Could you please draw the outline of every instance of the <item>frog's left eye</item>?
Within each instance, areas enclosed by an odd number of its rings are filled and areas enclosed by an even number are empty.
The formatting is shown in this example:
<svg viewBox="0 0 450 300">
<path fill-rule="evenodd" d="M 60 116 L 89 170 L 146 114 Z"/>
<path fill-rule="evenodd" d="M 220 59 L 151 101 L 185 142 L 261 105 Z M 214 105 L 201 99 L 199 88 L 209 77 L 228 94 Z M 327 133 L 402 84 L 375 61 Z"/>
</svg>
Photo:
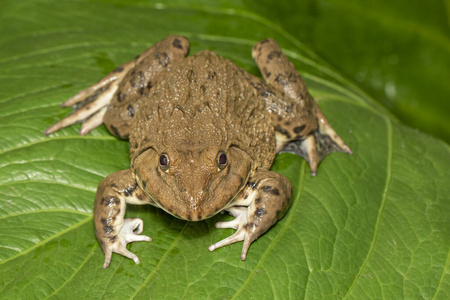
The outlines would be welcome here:
<svg viewBox="0 0 450 300">
<path fill-rule="evenodd" d="M 227 157 L 225 153 L 221 151 L 221 152 L 218 153 L 217 159 L 217 163 L 219 170 L 221 170 L 225 168 L 227 164 Z"/>
<path fill-rule="evenodd" d="M 169 168 L 170 162 L 168 156 L 166 154 L 162 154 L 159 159 L 159 165 L 162 171 L 166 172 Z"/>
</svg>

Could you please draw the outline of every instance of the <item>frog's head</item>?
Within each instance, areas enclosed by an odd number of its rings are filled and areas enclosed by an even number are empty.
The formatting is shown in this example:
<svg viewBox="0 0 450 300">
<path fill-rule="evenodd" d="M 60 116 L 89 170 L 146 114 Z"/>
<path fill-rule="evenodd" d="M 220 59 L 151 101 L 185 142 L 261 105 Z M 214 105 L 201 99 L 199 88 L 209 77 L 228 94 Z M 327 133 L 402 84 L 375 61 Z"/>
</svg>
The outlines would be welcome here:
<svg viewBox="0 0 450 300">
<path fill-rule="evenodd" d="M 191 120 L 181 126 L 179 122 L 173 126 L 167 125 L 166 129 L 159 142 L 143 148 L 137 156 L 132 161 L 132 168 L 139 186 L 146 191 L 157 205 L 169 213 L 181 219 L 196 221 L 210 217 L 224 209 L 234 198 L 245 185 L 251 172 L 253 163 L 249 154 L 237 144 L 230 141 L 227 132 L 226 127 L 216 123 Z"/>
<path fill-rule="evenodd" d="M 151 148 L 141 154 L 135 161 L 135 172 L 138 183 L 152 198 L 155 203 L 163 209 L 179 218 L 195 221 L 207 218 L 221 211 L 243 187 L 246 182 L 251 166 L 250 160 L 246 153 L 236 147 L 231 146 L 227 149 L 210 148 L 186 151 L 167 150 L 161 151 Z"/>
</svg>

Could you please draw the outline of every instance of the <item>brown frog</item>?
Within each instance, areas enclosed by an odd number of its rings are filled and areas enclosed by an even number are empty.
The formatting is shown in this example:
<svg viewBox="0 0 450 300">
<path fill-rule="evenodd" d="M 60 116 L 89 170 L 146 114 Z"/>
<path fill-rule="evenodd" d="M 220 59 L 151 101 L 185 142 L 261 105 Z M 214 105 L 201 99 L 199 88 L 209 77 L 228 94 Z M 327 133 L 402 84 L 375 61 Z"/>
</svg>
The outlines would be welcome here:
<svg viewBox="0 0 450 300">
<path fill-rule="evenodd" d="M 140 263 L 138 257 L 125 248 L 128 243 L 136 241 L 151 241 L 150 237 L 142 235 L 143 223 L 141 219 L 124 219 L 126 204 L 150 204 L 158 207 L 178 218 L 190 221 L 200 221 L 211 217 L 222 211 L 228 211 L 235 219 L 231 221 L 217 223 L 216 228 L 232 228 L 237 230 L 233 235 L 210 246 L 210 251 L 235 242 L 244 241 L 240 259 L 245 260 L 250 244 L 284 216 L 291 202 L 291 185 L 287 178 L 269 170 L 276 154 L 282 152 L 294 152 L 307 160 L 314 176 L 322 158 L 332 151 L 352 152 L 330 126 L 306 88 L 305 83 L 273 39 L 265 39 L 254 46 L 252 54 L 264 77 L 263 81 L 213 52 L 203 51 L 188 58 L 189 44 L 184 36 L 170 36 L 156 44 L 133 60 L 117 68 L 97 83 L 63 103 L 62 107 L 73 106 L 75 112 L 45 130 L 46 135 L 77 122 L 84 122 L 79 134 L 83 135 L 103 123 L 113 135 L 130 141 L 131 168 L 107 176 L 99 185 L 95 199 L 94 218 L 97 237 L 105 254 L 104 269 L 109 266 L 113 251 Z"/>
</svg>

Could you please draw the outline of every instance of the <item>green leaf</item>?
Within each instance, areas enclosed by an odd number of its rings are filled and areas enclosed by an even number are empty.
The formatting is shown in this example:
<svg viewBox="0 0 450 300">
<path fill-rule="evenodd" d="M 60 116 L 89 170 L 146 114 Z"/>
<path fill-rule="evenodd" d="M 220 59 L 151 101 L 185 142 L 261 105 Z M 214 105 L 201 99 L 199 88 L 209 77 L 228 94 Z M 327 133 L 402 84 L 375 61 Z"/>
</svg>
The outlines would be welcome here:
<svg viewBox="0 0 450 300">
<path fill-rule="evenodd" d="M 155 298 L 192 299 L 205 298 L 238 299 L 261 298 L 329 298 L 450 299 L 450 186 L 450 150 L 447 144 L 401 124 L 364 92 L 365 85 L 355 85 L 329 66 L 298 39 L 262 13 L 247 8 L 248 3 L 220 1 L 176 1 L 165 4 L 148 1 L 7 1 L 0 2 L 0 298 Z M 206 248 L 234 231 L 214 229 L 215 222 L 231 217 L 222 215 L 206 221 L 194 223 L 181 221 L 151 206 L 128 206 L 127 215 L 141 217 L 145 222 L 144 234 L 153 237 L 152 243 L 134 243 L 129 247 L 141 260 L 141 265 L 115 254 L 108 270 L 102 270 L 103 254 L 96 240 L 93 228 L 92 206 L 97 184 L 107 175 L 129 167 L 128 144 L 113 137 L 102 126 L 85 137 L 77 136 L 78 124 L 45 138 L 42 132 L 50 125 L 69 113 L 58 104 L 96 81 L 116 66 L 131 59 L 158 40 L 175 33 L 187 35 L 191 42 L 191 54 L 207 48 L 231 59 L 250 72 L 259 74 L 250 54 L 252 45 L 266 37 L 274 37 L 305 78 L 312 94 L 332 125 L 354 152 L 353 156 L 337 153 L 328 156 L 319 167 L 317 178 L 311 178 L 306 162 L 294 155 L 284 154 L 278 156 L 272 169 L 289 177 L 294 187 L 293 203 L 286 216 L 251 246 L 247 260 L 240 262 L 240 243 L 210 252 Z"/>
<path fill-rule="evenodd" d="M 281 25 L 294 36 L 310 47 L 325 60 L 337 68 L 347 77 L 358 82 L 359 86 L 372 95 L 406 124 L 444 139 L 447 143 L 450 142 L 450 87 L 448 83 L 450 76 L 450 31 L 449 22 L 450 4 L 448 0 L 425 1 L 383 0 L 371 1 L 349 0 L 310 0 L 294 1 L 249 0 L 249 8 Z"/>
</svg>

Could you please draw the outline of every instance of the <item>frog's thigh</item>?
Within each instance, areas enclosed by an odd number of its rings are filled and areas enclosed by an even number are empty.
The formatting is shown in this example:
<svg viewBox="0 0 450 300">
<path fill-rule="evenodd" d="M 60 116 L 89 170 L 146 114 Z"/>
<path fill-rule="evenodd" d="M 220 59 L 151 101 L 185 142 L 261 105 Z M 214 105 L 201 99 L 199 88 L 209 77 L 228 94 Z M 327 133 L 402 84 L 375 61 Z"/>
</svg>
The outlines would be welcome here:
<svg viewBox="0 0 450 300">
<path fill-rule="evenodd" d="M 132 219 L 124 219 L 126 208 L 126 203 L 137 204 L 153 204 L 150 198 L 136 183 L 132 175 L 131 170 L 124 170 L 112 174 L 105 178 L 99 185 L 95 199 L 94 216 L 96 236 L 100 243 L 105 254 L 104 268 L 108 267 L 111 259 L 112 253 L 116 252 L 134 260 L 136 263 L 140 263 L 138 257 L 126 249 L 126 244 L 135 241 L 151 241 L 150 237 L 139 235 L 143 229 L 143 224 L 142 220 L 136 218 Z"/>
<path fill-rule="evenodd" d="M 189 51 L 189 43 L 186 37 L 173 35 L 155 44 L 145 52 L 134 59 L 134 66 L 130 71 L 126 73 L 117 91 L 113 97 L 110 105 L 104 117 L 104 122 L 109 131 L 116 136 L 123 138 L 128 138 L 130 125 L 135 113 L 139 108 L 139 103 L 138 99 L 145 98 L 145 96 L 155 84 L 160 73 L 172 63 L 185 57 Z"/>
<path fill-rule="evenodd" d="M 129 129 L 129 125 L 137 108 L 133 104 L 146 91 L 150 89 L 158 74 L 172 62 L 186 56 L 189 51 L 189 42 L 184 36 L 170 36 L 165 39 L 157 43 L 136 58 L 118 67 L 103 78 L 98 82 L 83 90 L 62 104 L 63 108 L 72 106 L 74 110 L 70 115 L 49 127 L 44 133 L 47 135 L 78 122 L 84 122 L 79 134 L 84 135 L 104 122 L 111 133 L 121 138 L 127 138 Z"/>
<path fill-rule="evenodd" d="M 283 217 L 290 205 L 292 189 L 289 180 L 285 177 L 277 173 L 265 170 L 259 170 L 249 181 L 244 190 L 237 196 L 236 200 L 231 204 L 234 206 L 225 210 L 236 218 L 228 222 L 220 222 L 216 224 L 216 228 L 232 228 L 237 230 L 235 234 L 209 247 L 209 250 L 212 251 L 220 247 L 240 241 L 244 241 L 241 255 L 241 259 L 245 261 L 250 244 L 265 232 L 280 219 Z"/>
</svg>

